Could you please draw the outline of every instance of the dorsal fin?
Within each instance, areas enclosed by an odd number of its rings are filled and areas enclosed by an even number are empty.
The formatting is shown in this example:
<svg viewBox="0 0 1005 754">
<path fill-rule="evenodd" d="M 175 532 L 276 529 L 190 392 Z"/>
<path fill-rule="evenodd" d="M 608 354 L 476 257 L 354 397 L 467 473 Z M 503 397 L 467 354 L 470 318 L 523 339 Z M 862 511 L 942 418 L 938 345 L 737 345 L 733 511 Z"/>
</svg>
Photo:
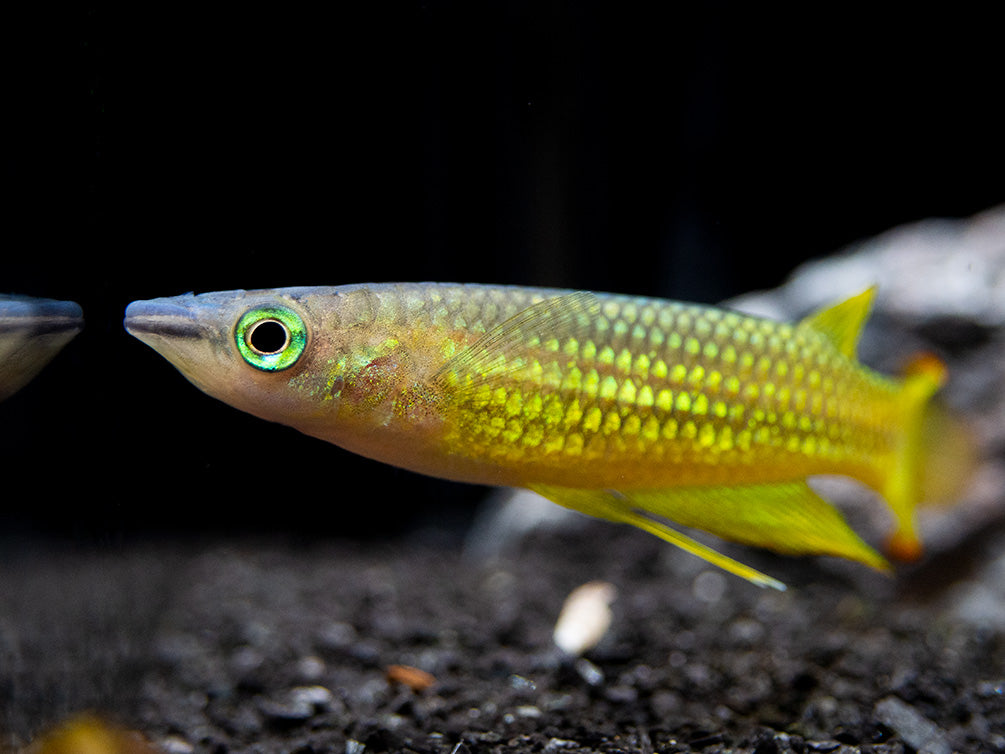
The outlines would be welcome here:
<svg viewBox="0 0 1005 754">
<path fill-rule="evenodd" d="M 473 388 L 512 374 L 525 366 L 527 350 L 553 339 L 561 344 L 571 338 L 581 340 L 590 336 L 594 321 L 601 308 L 596 294 L 586 291 L 577 291 L 545 299 L 527 307 L 489 330 L 471 345 L 458 353 L 437 370 L 433 379 L 447 387 L 460 387 Z"/>
<path fill-rule="evenodd" d="M 803 319 L 798 326 L 810 328 L 825 335 L 841 353 L 849 358 L 855 358 L 858 341 L 865 322 L 870 312 L 876 291 L 875 285 L 860 293 L 838 303 L 819 310 Z"/>
</svg>

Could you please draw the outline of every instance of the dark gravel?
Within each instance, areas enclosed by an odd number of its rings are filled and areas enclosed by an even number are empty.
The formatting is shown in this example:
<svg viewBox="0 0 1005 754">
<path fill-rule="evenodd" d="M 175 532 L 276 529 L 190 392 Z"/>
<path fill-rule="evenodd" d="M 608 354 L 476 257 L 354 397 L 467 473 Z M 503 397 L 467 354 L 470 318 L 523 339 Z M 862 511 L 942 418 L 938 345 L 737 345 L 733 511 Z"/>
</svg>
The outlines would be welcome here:
<svg viewBox="0 0 1005 754">
<path fill-rule="evenodd" d="M 944 587 L 925 589 L 944 569 L 957 567 L 949 553 L 891 581 L 845 563 L 778 559 L 757 553 L 754 562 L 791 584 L 787 593 L 765 591 L 719 573 L 639 532 L 592 522 L 584 531 L 532 535 L 514 556 L 489 565 L 464 562 L 455 543 L 412 540 L 366 544 L 217 541 L 196 545 L 136 544 L 110 551 L 81 551 L 52 546 L 7 551 L 0 577 L 0 722 L 11 745 L 85 708 L 142 732 L 171 752 L 517 752 L 892 752 L 1005 751 L 1005 640 L 1001 586 L 1005 533 L 999 529 L 976 544 L 979 568 Z M 584 659 L 563 658 L 553 647 L 550 634 L 563 599 L 577 585 L 600 577 L 618 587 L 612 629 Z M 385 679 L 391 664 L 418 666 L 437 678 L 432 689 L 418 692 Z"/>
</svg>

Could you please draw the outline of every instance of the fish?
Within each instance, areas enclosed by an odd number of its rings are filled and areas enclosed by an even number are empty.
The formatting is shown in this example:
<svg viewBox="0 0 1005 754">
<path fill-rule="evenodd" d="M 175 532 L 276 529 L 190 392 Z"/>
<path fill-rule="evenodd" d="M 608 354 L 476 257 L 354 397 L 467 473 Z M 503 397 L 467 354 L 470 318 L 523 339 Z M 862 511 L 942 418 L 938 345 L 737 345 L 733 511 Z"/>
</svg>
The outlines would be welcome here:
<svg viewBox="0 0 1005 754">
<path fill-rule="evenodd" d="M 10 295 L 0 295 L 0 401 L 5 400 L 29 382 L 71 340 L 83 329 L 82 309 L 74 302 Z"/>
<path fill-rule="evenodd" d="M 890 555 L 907 560 L 921 553 L 915 510 L 922 497 L 926 455 L 938 452 L 938 439 L 925 435 L 931 399 L 947 379 L 945 364 L 930 354 L 915 358 L 901 378 L 878 373 L 857 361 L 857 344 L 876 292 L 873 287 L 789 324 L 716 307 L 644 297 L 561 289 L 440 283 L 378 283 L 189 294 L 130 303 L 125 312 L 125 329 L 163 356 L 200 390 L 243 411 L 293 428 L 358 454 L 419 473 L 462 482 L 527 488 L 558 504 L 601 519 L 636 526 L 757 585 L 783 589 L 785 584 L 685 534 L 680 527 L 702 530 L 723 539 L 791 555 L 835 555 L 887 572 L 890 563 L 848 525 L 843 515 L 806 482 L 817 475 L 848 475 L 878 492 L 890 507 L 896 525 L 886 547 Z"/>
<path fill-rule="evenodd" d="M 23 750 L 24 754 L 157 754 L 162 751 L 151 743 L 141 733 L 120 727 L 90 713 L 83 713 L 65 721 L 35 739 L 32 744 Z"/>
</svg>

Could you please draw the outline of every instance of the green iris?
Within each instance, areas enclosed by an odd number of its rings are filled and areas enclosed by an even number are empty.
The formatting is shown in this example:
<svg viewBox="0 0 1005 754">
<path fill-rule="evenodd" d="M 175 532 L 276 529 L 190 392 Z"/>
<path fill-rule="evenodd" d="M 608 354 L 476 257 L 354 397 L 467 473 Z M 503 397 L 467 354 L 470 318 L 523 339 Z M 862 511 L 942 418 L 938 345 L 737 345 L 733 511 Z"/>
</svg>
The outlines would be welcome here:
<svg viewBox="0 0 1005 754">
<path fill-rule="evenodd" d="M 235 333 L 236 344 L 241 355 L 248 364 L 263 371 L 280 371 L 293 365 L 304 351 L 307 340 L 307 329 L 301 317 L 291 310 L 283 307 L 273 306 L 263 306 L 248 311 L 242 316 L 237 325 Z"/>
</svg>

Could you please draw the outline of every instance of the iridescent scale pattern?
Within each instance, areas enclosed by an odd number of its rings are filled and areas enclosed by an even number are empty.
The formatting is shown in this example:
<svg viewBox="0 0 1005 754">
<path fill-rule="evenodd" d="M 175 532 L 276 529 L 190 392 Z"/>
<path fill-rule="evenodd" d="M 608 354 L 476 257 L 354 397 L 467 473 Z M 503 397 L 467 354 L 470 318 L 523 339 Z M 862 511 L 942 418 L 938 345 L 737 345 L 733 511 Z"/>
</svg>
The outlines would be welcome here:
<svg viewBox="0 0 1005 754">
<path fill-rule="evenodd" d="M 869 482 L 875 466 L 893 452 L 898 420 L 893 381 L 859 366 L 838 351 L 829 339 L 809 328 L 765 320 L 723 310 L 659 300 L 598 294 L 599 309 L 586 326 L 552 337 L 528 330 L 519 347 L 500 352 L 499 375 L 455 374 L 457 404 L 450 409 L 454 418 L 447 440 L 455 452 L 504 464 L 561 467 L 587 481 L 601 460 L 606 474 L 623 474 L 632 486 L 732 483 L 778 478 L 781 464 L 797 479 L 812 473 L 850 473 Z M 480 335 L 530 305 L 556 292 L 458 286 L 404 292 L 401 305 L 434 327 Z"/>
</svg>

